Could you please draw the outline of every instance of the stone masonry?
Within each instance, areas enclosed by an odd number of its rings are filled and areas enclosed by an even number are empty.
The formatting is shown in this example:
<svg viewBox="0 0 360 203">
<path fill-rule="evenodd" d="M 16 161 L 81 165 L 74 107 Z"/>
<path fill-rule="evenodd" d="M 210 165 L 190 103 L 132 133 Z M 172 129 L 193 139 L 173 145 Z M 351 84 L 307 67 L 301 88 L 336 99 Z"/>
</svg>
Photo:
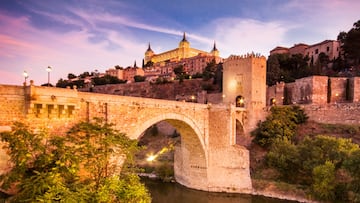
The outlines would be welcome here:
<svg viewBox="0 0 360 203">
<path fill-rule="evenodd" d="M 191 188 L 208 191 L 246 193 L 251 193 L 252 189 L 249 167 L 249 154 L 246 148 L 235 143 L 236 135 L 232 130 L 234 115 L 240 120 L 246 130 L 246 115 L 252 114 L 243 108 L 237 108 L 231 105 L 221 105 L 201 104 L 189 102 L 164 100 L 82 92 L 75 89 L 69 89 L 34 86 L 32 82 L 29 86 L 18 86 L 0 85 L 0 104 L 3 108 L 0 112 L 0 130 L 9 130 L 14 121 L 19 121 L 29 124 L 33 130 L 44 128 L 52 132 L 63 133 L 76 122 L 91 120 L 95 117 L 100 117 L 113 124 L 116 129 L 133 139 L 138 139 L 146 129 L 161 121 L 167 121 L 181 134 L 181 144 L 176 146 L 174 166 L 175 172 L 175 179 L 181 184 Z M 6 159 L 4 158 L 0 169 L 2 173 L 7 170 L 9 165 L 3 165 Z M 0 157 L 6 157 L 6 151 L 0 150 Z M 123 159 L 119 158 L 113 161 L 120 163 Z"/>
</svg>

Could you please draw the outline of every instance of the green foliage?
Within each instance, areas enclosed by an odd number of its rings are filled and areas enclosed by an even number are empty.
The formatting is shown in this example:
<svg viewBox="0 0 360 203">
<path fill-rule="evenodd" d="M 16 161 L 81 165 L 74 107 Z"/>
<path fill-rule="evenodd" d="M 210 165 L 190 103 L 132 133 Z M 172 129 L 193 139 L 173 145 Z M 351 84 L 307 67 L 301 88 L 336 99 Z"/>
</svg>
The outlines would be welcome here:
<svg viewBox="0 0 360 203">
<path fill-rule="evenodd" d="M 207 66 L 205 67 L 202 76 L 203 74 L 203 80 L 207 81 L 208 80 L 212 78 L 214 78 L 217 67 L 216 62 L 215 60 L 210 61 L 212 62 L 207 63 Z"/>
<path fill-rule="evenodd" d="M 56 87 L 64 88 L 68 87 L 73 88 L 74 86 L 79 87 L 83 87 L 84 85 L 84 81 L 83 79 L 71 81 L 69 80 L 63 80 L 61 77 L 61 80 L 60 78 L 56 84 Z"/>
<path fill-rule="evenodd" d="M 284 81 L 285 82 L 292 82 L 299 78 L 306 77 L 312 75 L 311 69 L 308 65 L 309 58 L 300 54 L 290 56 L 289 54 L 273 54 L 275 55 L 270 55 L 267 61 L 267 85 L 274 85 L 278 82 Z"/>
<path fill-rule="evenodd" d="M 135 75 L 134 77 L 134 81 L 137 82 L 141 82 L 145 81 L 146 77 L 145 76 Z"/>
<path fill-rule="evenodd" d="M 273 143 L 269 152 L 266 156 L 266 163 L 271 167 L 277 169 L 280 173 L 281 178 L 284 180 L 288 180 L 289 182 L 293 182 L 296 180 L 298 172 L 299 167 L 301 167 L 301 163 L 299 161 L 299 153 L 297 147 L 288 140 L 284 139 L 285 140 L 277 139 Z"/>
<path fill-rule="evenodd" d="M 105 77 L 94 77 L 92 80 L 93 84 L 96 85 L 115 84 L 127 83 L 126 82 L 126 80 L 121 80 L 114 76 L 108 75 L 103 76 Z"/>
<path fill-rule="evenodd" d="M 322 135 L 318 135 L 313 138 L 307 137 L 296 145 L 292 144 L 289 140 L 283 139 L 278 139 L 273 142 L 265 159 L 268 166 L 277 170 L 280 174 L 280 179 L 289 183 L 302 184 L 311 188 L 312 194 L 319 199 L 326 200 L 339 200 L 346 201 L 350 199 L 352 201 L 359 201 L 360 193 L 360 152 L 359 145 L 352 143 L 351 139 L 338 138 Z M 350 180 L 345 177 L 351 177 Z"/>
<path fill-rule="evenodd" d="M 127 191 L 133 194 L 134 202 L 150 202 L 148 194 L 143 186 L 133 178 L 126 178 L 133 173 L 132 163 L 133 159 L 132 155 L 138 149 L 136 141 L 129 140 L 124 134 L 112 129 L 112 125 L 106 123 L 99 119 L 95 119 L 92 123 L 82 122 L 75 125 L 69 130 L 66 136 L 49 135 L 46 131 L 32 132 L 26 125 L 16 122 L 11 132 L 5 132 L 1 133 L 1 140 L 7 143 L 7 146 L 12 163 L 14 164 L 12 170 L 1 176 L 1 188 L 6 189 L 15 184 L 18 191 L 16 195 L 11 199 L 15 202 L 47 202 L 57 201 L 68 202 L 133 202 L 120 195 L 126 192 L 127 189 L 138 189 L 138 191 Z M 126 164 L 121 171 L 126 175 L 120 178 L 116 172 L 116 166 L 108 160 L 113 156 L 126 158 Z M 131 187 L 126 185 L 131 183 Z M 138 187 L 131 188 L 133 185 Z"/>
<path fill-rule="evenodd" d="M 354 65 L 359 65 L 360 61 L 360 20 L 358 20 L 358 21 L 354 23 L 352 28 L 347 32 L 340 32 L 338 36 L 338 41 L 339 39 L 342 43 L 342 48 L 344 51 L 344 56 L 346 60 Z"/>
<path fill-rule="evenodd" d="M 313 181 L 312 188 L 314 193 L 319 199 L 326 200 L 333 200 L 335 196 L 335 166 L 332 162 L 328 161 L 327 160 L 324 164 L 317 166 L 314 168 L 312 173 L 313 177 Z"/>
<path fill-rule="evenodd" d="M 264 122 L 258 124 L 258 126 L 256 130 L 252 132 L 252 135 L 255 136 L 254 141 L 261 146 L 267 147 L 271 145 L 274 140 L 279 139 L 286 139 L 291 140 L 294 136 L 296 132 L 297 125 L 305 122 L 308 118 L 305 113 L 304 110 L 297 106 L 285 106 L 279 107 L 275 106 L 271 108 L 271 113 Z"/>
<path fill-rule="evenodd" d="M 178 78 L 179 76 L 184 74 L 185 72 L 184 73 L 184 69 L 183 65 L 180 65 L 176 67 L 173 69 L 173 71 Z"/>
<path fill-rule="evenodd" d="M 354 151 L 350 154 L 349 158 L 344 161 L 344 168 L 348 171 L 352 178 L 350 185 L 349 183 L 349 188 L 351 191 L 352 197 L 352 201 L 355 202 L 360 202 L 360 151 L 359 149 Z"/>
</svg>

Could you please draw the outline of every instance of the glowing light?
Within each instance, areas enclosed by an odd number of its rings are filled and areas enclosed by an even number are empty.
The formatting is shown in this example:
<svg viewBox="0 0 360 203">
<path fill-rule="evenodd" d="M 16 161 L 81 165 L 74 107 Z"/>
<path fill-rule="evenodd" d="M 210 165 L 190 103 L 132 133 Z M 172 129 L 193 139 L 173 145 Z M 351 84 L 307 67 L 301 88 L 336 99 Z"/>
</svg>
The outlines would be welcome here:
<svg viewBox="0 0 360 203">
<path fill-rule="evenodd" d="M 146 161 L 150 162 L 154 161 L 157 157 L 157 155 L 149 155 L 146 160 Z"/>
<path fill-rule="evenodd" d="M 229 87 L 229 89 L 234 90 L 237 88 L 237 82 L 234 78 L 234 80 L 232 80 L 228 83 Z"/>
<path fill-rule="evenodd" d="M 166 147 L 163 147 L 160 151 L 155 154 L 152 154 L 148 155 L 147 159 L 146 157 L 146 161 L 150 162 L 155 161 L 158 156 L 164 153 L 170 149 Z"/>
</svg>

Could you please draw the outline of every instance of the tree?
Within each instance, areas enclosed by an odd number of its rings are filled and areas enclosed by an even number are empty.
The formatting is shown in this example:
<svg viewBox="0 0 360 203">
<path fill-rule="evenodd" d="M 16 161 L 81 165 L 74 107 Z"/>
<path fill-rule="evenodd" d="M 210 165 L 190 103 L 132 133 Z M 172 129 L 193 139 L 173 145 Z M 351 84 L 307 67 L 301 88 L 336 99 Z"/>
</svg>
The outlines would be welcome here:
<svg viewBox="0 0 360 203">
<path fill-rule="evenodd" d="M 145 81 L 146 77 L 145 76 L 135 75 L 134 77 L 134 81 L 137 82 L 141 82 Z"/>
<path fill-rule="evenodd" d="M 267 61 L 267 68 L 266 81 L 268 85 L 274 85 L 278 82 L 280 81 L 281 73 L 280 66 L 277 55 L 270 55 Z"/>
<path fill-rule="evenodd" d="M 76 78 L 77 76 L 72 73 L 69 73 L 67 77 L 69 80 Z"/>
<path fill-rule="evenodd" d="M 358 21 L 354 23 L 352 29 L 350 29 L 347 33 L 345 32 L 340 32 L 338 36 L 338 40 L 340 40 L 342 44 L 342 48 L 344 51 L 344 56 L 346 60 L 351 61 L 353 65 L 359 65 L 360 63 L 360 20 L 358 20 Z"/>
<path fill-rule="evenodd" d="M 181 75 L 185 73 L 184 70 L 184 69 L 183 65 L 180 65 L 176 66 L 173 70 L 173 71 L 177 77 L 178 76 Z"/>
<path fill-rule="evenodd" d="M 300 164 L 299 157 L 300 155 L 296 145 L 292 144 L 289 140 L 285 139 L 276 139 L 272 145 L 270 149 L 270 150 L 266 156 L 266 163 L 271 167 L 277 169 L 280 173 L 280 177 L 284 180 L 291 182 L 295 182 L 297 179 L 299 171 L 299 167 L 301 167 L 301 162 Z"/>
<path fill-rule="evenodd" d="M 314 194 L 319 198 L 323 200 L 333 200 L 335 197 L 335 190 L 336 186 L 335 179 L 335 166 L 331 161 L 327 161 L 323 164 L 315 167 L 313 170 L 312 174 L 314 181 L 312 185 L 312 189 Z"/>
<path fill-rule="evenodd" d="M 203 74 L 203 80 L 207 81 L 208 80 L 212 78 L 214 78 L 217 67 L 215 59 L 214 58 L 211 62 L 207 63 L 207 66 L 205 67 L 202 76 Z"/>
<path fill-rule="evenodd" d="M 173 69 L 173 71 L 179 80 L 180 82 L 184 82 L 183 81 L 185 77 L 184 74 L 185 74 L 183 65 L 180 65 L 178 66 Z"/>
<path fill-rule="evenodd" d="M 86 71 L 87 72 L 84 72 L 78 76 L 81 78 L 85 78 L 91 75 L 90 74 L 90 73 Z"/>
<path fill-rule="evenodd" d="M 271 113 L 264 122 L 259 123 L 257 129 L 251 133 L 255 137 L 253 141 L 260 145 L 264 147 L 268 147 L 277 139 L 286 139 L 291 140 L 294 136 L 296 132 L 297 125 L 303 123 L 307 120 L 307 116 L 301 108 L 296 106 L 288 106 L 278 107 L 276 106 L 271 108 Z"/>
<path fill-rule="evenodd" d="M 12 170 L 1 176 L 1 188 L 6 189 L 12 186 L 16 186 L 17 192 L 11 200 L 15 202 L 51 202 L 55 201 L 68 202 L 150 202 L 150 198 L 148 193 L 144 187 L 139 181 L 138 177 L 133 175 L 133 168 L 131 167 L 132 155 L 137 148 L 137 142 L 130 140 L 124 134 L 112 129 L 112 125 L 106 123 L 99 119 L 95 119 L 95 121 L 90 123 L 82 122 L 75 125 L 68 132 L 66 136 L 56 135 L 51 135 L 46 131 L 42 131 L 35 133 L 30 131 L 26 125 L 16 122 L 11 132 L 5 132 L 1 133 L 1 140 L 7 143 L 7 147 L 13 166 Z M 113 164 L 108 160 L 113 155 L 126 158 L 126 164 L 123 168 L 121 174 L 117 174 Z"/>
</svg>

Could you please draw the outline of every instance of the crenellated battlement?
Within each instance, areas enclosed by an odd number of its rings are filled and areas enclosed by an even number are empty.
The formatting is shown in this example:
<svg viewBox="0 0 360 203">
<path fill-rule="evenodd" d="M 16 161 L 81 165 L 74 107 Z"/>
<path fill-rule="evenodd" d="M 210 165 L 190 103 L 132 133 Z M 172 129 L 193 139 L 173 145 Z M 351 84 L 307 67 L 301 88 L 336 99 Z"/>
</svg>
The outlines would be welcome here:
<svg viewBox="0 0 360 203">
<path fill-rule="evenodd" d="M 252 52 L 253 53 L 249 53 L 241 55 L 230 55 L 225 61 L 225 62 L 228 61 L 238 60 L 245 59 L 255 59 L 253 58 L 260 59 L 266 59 L 265 56 L 261 55 L 260 53 L 256 53 Z"/>
</svg>

